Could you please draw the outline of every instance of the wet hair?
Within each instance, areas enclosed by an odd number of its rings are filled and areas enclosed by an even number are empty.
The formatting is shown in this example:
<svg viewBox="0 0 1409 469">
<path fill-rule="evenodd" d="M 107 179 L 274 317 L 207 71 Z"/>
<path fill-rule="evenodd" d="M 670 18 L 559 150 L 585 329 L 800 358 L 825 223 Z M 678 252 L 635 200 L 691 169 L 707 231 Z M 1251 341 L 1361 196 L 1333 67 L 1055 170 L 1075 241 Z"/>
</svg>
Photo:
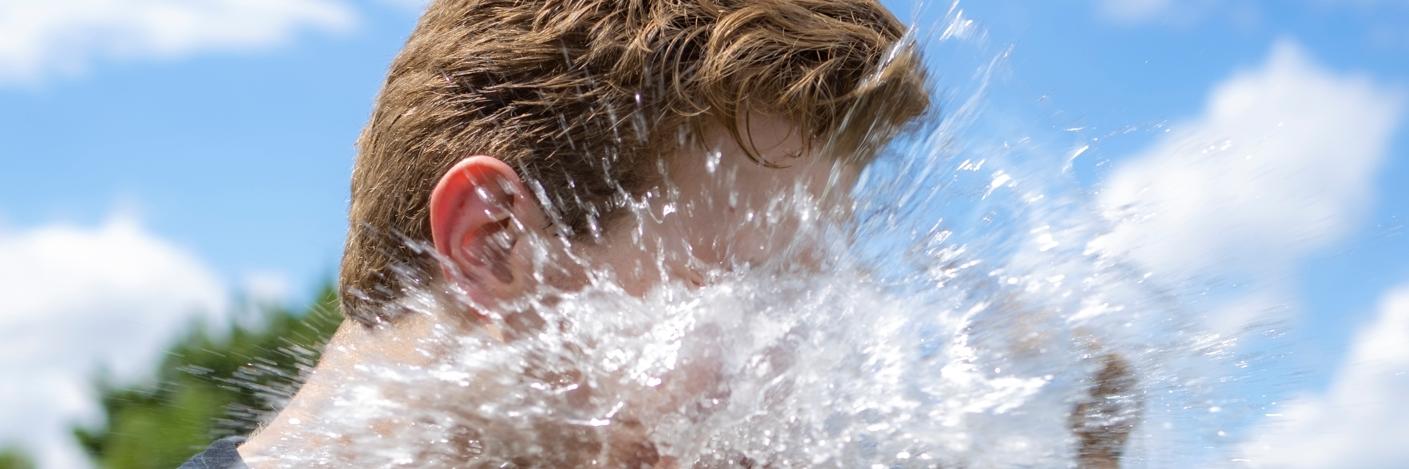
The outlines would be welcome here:
<svg viewBox="0 0 1409 469">
<path fill-rule="evenodd" d="M 351 185 L 350 223 L 339 282 L 344 314 L 366 326 L 393 319 L 397 312 L 383 305 L 440 274 L 435 259 L 417 245 L 430 241 L 428 197 L 441 176 L 460 159 L 477 154 L 491 155 L 514 167 L 532 188 L 561 233 L 575 237 L 609 217 L 622 198 L 647 189 L 656 160 L 694 143 L 707 126 L 720 126 L 748 149 L 747 116 L 761 113 L 790 119 L 813 143 L 839 155 L 862 155 L 882 144 L 893 129 L 925 112 L 929 101 L 918 53 L 905 41 L 905 26 L 875 0 L 436 0 L 429 7 L 393 64 L 359 144 Z"/>
</svg>

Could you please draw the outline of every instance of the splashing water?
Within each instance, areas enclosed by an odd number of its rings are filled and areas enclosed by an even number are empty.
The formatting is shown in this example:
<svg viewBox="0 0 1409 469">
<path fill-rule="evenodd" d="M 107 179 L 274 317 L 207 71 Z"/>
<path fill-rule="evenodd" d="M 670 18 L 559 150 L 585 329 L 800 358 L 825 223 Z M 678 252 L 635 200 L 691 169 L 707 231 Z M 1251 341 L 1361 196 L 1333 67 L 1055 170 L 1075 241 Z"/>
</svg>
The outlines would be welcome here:
<svg viewBox="0 0 1409 469">
<path fill-rule="evenodd" d="M 568 467 L 655 464 L 667 467 L 1046 467 L 1078 465 L 1084 428 L 1135 428 L 1124 463 L 1156 466 L 1190 461 L 1173 450 L 1198 447 L 1217 458 L 1219 443 L 1208 436 L 1222 431 L 1239 402 L 1225 397 L 1219 383 L 1234 375 L 1236 339 L 1206 333 L 1186 318 L 1177 288 L 1157 284 L 1122 259 L 1090 247 L 1109 227 L 1071 177 L 1071 163 L 1091 149 L 1090 144 L 1054 151 L 1005 131 L 984 111 L 992 74 L 1008 58 L 1005 51 L 974 61 L 975 78 L 945 116 L 898 140 L 862 173 L 844 221 L 826 217 L 822 202 L 798 189 L 757 216 L 759 226 L 795 225 L 795 230 L 772 230 L 790 255 L 708 268 L 701 283 L 670 282 L 637 296 L 623 290 L 608 271 L 593 271 L 582 288 L 544 291 L 511 305 L 488 309 L 461 294 L 462 308 L 483 311 L 499 329 L 521 331 L 511 341 L 437 326 L 430 364 L 414 367 L 368 361 L 355 367 L 359 377 L 329 400 L 338 418 L 305 424 L 339 444 L 283 455 L 280 465 L 330 464 L 352 450 L 365 466 L 471 465 Z M 936 47 L 973 48 L 982 32 L 955 7 Z M 1114 359 L 1125 376 L 1113 392 L 1095 395 Z M 688 216 L 689 207 L 672 205 L 661 214 L 636 207 L 634 218 Z M 439 291 L 403 303 L 431 315 Z M 523 328 L 508 311 L 532 311 L 535 327 Z M 709 174 L 721 171 L 717 152 L 705 161 Z M 395 432 L 366 431 L 396 421 Z M 1083 415 L 1092 406 L 1108 405 L 1106 413 Z"/>
</svg>

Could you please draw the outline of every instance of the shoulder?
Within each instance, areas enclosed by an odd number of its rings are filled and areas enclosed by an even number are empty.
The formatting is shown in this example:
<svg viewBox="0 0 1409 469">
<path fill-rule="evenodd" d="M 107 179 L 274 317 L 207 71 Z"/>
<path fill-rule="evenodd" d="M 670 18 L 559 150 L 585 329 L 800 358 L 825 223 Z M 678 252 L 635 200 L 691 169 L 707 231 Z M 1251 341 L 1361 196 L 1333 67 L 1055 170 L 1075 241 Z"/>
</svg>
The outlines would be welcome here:
<svg viewBox="0 0 1409 469">
<path fill-rule="evenodd" d="M 204 451 L 194 456 L 177 469 L 247 469 L 237 450 L 238 446 L 245 441 L 245 437 L 228 437 L 215 441 Z"/>
</svg>

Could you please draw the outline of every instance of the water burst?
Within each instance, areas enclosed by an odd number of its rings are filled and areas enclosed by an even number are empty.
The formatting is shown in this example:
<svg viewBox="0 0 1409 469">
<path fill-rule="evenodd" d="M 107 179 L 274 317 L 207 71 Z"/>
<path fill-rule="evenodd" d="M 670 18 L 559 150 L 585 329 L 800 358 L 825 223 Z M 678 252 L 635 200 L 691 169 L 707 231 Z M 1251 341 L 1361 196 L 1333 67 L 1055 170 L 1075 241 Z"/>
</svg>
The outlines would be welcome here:
<svg viewBox="0 0 1409 469">
<path fill-rule="evenodd" d="M 417 316 L 411 358 L 358 361 L 326 388 L 328 407 L 297 419 L 303 438 L 276 442 L 277 465 L 292 466 L 348 461 L 367 466 L 473 465 L 477 466 L 834 467 L 985 467 L 1102 465 L 1118 460 L 1158 462 L 1149 443 L 1216 429 L 1232 403 L 1221 402 L 1207 372 L 1238 358 L 1230 350 L 1236 339 L 1205 333 L 1180 313 L 1179 295 L 1120 257 L 1090 247 L 1110 227 L 1070 179 L 1069 166 L 1092 145 L 1053 151 L 1016 136 L 986 134 L 983 104 L 993 73 L 1009 56 L 1005 50 L 977 59 L 971 93 L 941 119 L 932 118 L 891 144 L 862 169 L 846 158 L 807 155 L 770 169 L 741 157 L 739 151 L 706 145 L 694 159 L 658 167 L 661 184 L 647 192 L 619 194 L 623 215 L 590 221 L 591 240 L 546 236 L 517 239 L 529 253 L 531 291 L 510 301 L 490 301 L 462 287 L 413 278 L 409 283 L 427 287 L 396 302 Z M 956 6 L 941 39 L 965 48 L 984 37 Z M 628 240 L 636 255 L 605 262 L 593 254 L 605 240 Z M 606 115 L 642 136 L 647 121 L 608 106 Z M 1203 402 L 1201 416 L 1160 410 Z M 476 312 L 469 325 L 443 322 L 458 311 Z M 331 360 L 365 351 L 331 350 Z M 545 188 L 530 184 L 540 200 L 548 200 Z M 503 284 L 521 280 L 495 274 Z"/>
</svg>

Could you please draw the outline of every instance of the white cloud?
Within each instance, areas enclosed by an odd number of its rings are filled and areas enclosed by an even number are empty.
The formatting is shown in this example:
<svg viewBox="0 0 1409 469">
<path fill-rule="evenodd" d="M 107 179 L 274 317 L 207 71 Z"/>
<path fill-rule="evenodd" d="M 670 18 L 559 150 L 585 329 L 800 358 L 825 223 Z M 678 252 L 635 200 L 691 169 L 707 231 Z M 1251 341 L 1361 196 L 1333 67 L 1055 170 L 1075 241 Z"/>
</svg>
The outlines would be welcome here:
<svg viewBox="0 0 1409 469">
<path fill-rule="evenodd" d="M 263 271 L 246 274 L 243 278 L 241 292 L 245 295 L 247 300 L 256 305 L 280 304 L 290 299 L 292 292 L 292 285 L 287 276 L 279 272 Z"/>
<path fill-rule="evenodd" d="M 1258 23 L 1262 15 L 1257 6 L 1249 2 L 1231 2 L 1218 0 L 1095 0 L 1094 7 L 1101 18 L 1117 24 L 1128 26 L 1148 24 L 1156 24 L 1178 26 L 1191 26 L 1212 18 L 1225 19 L 1237 25 L 1248 26 Z"/>
<path fill-rule="evenodd" d="M 1187 25 L 1211 19 L 1224 19 L 1246 26 L 1259 23 L 1265 14 L 1263 7 L 1253 2 L 1243 2 L 1219 0 L 1094 0 L 1095 9 L 1101 17 L 1120 24 L 1131 25 L 1152 23 L 1177 24 Z M 1369 19 L 1387 16 L 1393 18 L 1404 13 L 1409 5 L 1409 1 L 1399 0 L 1300 0 L 1277 2 L 1277 8 L 1317 8 L 1323 10 L 1332 9 L 1372 15 Z M 1400 22 L 1389 20 L 1386 25 L 1398 26 Z"/>
<path fill-rule="evenodd" d="M 1409 393 L 1409 284 L 1390 293 L 1382 300 L 1377 319 L 1359 332 L 1349 354 L 1325 395 L 1295 399 L 1263 421 L 1243 448 L 1245 458 L 1255 467 L 1304 468 L 1346 467 L 1363 468 L 1409 467 L 1409 407 L 1402 402 Z"/>
<path fill-rule="evenodd" d="M 1149 20 L 1163 13 L 1172 6 L 1172 0 L 1099 0 L 1096 5 L 1101 13 L 1114 20 L 1126 22 L 1135 22 Z"/>
<path fill-rule="evenodd" d="M 215 318 L 222 316 L 229 296 L 211 270 L 193 255 L 143 230 L 131 217 L 119 215 L 98 228 L 51 226 L 19 232 L 0 231 L 0 377 L 0 441 L 21 441 L 39 460 L 42 467 L 84 467 L 88 463 L 70 437 L 69 428 L 74 421 L 92 422 L 101 417 L 90 382 L 94 372 L 104 367 L 120 382 L 147 374 L 166 345 L 200 313 Z"/>
<path fill-rule="evenodd" d="M 1275 45 L 1267 61 L 1258 68 L 1238 73 L 1214 88 L 1200 117 L 1174 125 L 1144 152 L 1118 166 L 1105 183 L 1098 202 L 1120 222 L 1092 247 L 1129 256 L 1157 273 L 1184 276 L 1213 272 L 1263 280 L 1279 277 L 1298 260 L 1337 241 L 1354 228 L 1372 201 L 1374 176 L 1387 156 L 1387 146 L 1403 109 L 1403 95 L 1360 76 L 1339 74 L 1313 63 L 1297 45 L 1284 41 Z"/>
<path fill-rule="evenodd" d="M 383 0 L 384 2 L 414 11 L 419 12 L 425 9 L 430 2 L 430 0 Z"/>
<path fill-rule="evenodd" d="M 1098 203 L 1116 221 L 1112 232 L 1089 247 L 1133 261 L 1168 281 L 1212 276 L 1240 283 L 1230 291 L 1216 291 L 1193 301 L 1203 305 L 1206 328 L 1233 337 L 1243 337 L 1244 328 L 1261 321 L 1290 319 L 1296 308 L 1292 271 L 1309 255 L 1334 246 L 1356 228 L 1374 200 L 1377 172 L 1389 156 L 1388 147 L 1403 114 L 1405 98 L 1401 90 L 1388 88 L 1360 75 L 1332 71 L 1315 63 L 1296 45 L 1286 41 L 1276 44 L 1263 64 L 1230 77 L 1213 88 L 1199 116 L 1173 125 L 1148 148 L 1118 166 L 1103 184 Z M 1296 400 L 1258 429 L 1243 451 L 1252 463 L 1277 467 L 1401 467 L 1409 458 L 1401 443 L 1409 440 L 1409 413 L 1398 408 L 1400 397 L 1409 394 L 1409 290 L 1407 286 L 1387 300 L 1378 323 L 1363 332 L 1334 388 L 1325 397 Z"/>
<path fill-rule="evenodd" d="M 34 82 L 55 74 L 71 74 L 81 71 L 95 60 L 176 57 L 209 50 L 237 50 L 272 46 L 284 42 L 303 29 L 336 31 L 349 28 L 356 20 L 354 12 L 339 0 L 0 0 L 0 84 Z"/>
</svg>

